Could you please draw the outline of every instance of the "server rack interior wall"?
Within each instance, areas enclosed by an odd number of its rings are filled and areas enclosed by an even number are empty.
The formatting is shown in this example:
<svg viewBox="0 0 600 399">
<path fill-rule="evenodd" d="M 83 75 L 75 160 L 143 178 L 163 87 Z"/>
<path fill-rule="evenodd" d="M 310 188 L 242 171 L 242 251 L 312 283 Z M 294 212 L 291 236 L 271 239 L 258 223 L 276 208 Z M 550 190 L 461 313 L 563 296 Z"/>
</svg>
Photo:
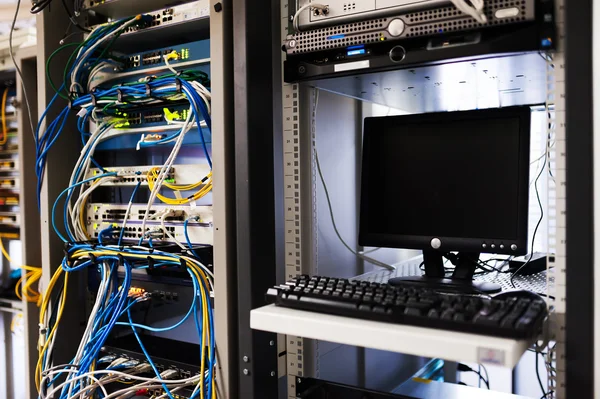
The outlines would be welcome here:
<svg viewBox="0 0 600 399">
<path fill-rule="evenodd" d="M 285 279 L 291 278 L 300 273 L 349 278 L 377 279 L 389 273 L 362 261 L 344 247 L 333 228 L 329 200 L 340 233 L 354 251 L 364 250 L 357 243 L 362 121 L 367 116 L 462 110 L 505 106 L 517 104 L 532 104 L 532 161 L 547 153 L 550 173 L 543 172 L 540 185 L 531 184 L 529 218 L 529 243 L 530 247 L 534 228 L 543 211 L 543 222 L 533 247 L 535 251 L 550 253 L 547 270 L 540 274 L 551 311 L 550 349 L 543 358 L 522 350 L 514 364 L 491 368 L 492 389 L 534 397 L 593 397 L 592 361 L 585 355 L 585 377 L 578 375 L 571 356 L 592 347 L 593 330 L 586 320 L 582 329 L 575 331 L 578 318 L 589 316 L 593 276 L 590 256 L 592 252 L 589 216 L 590 185 L 591 95 L 589 86 L 584 90 L 575 76 L 591 76 L 588 47 L 573 44 L 573 31 L 580 37 L 590 37 L 591 17 L 580 14 L 590 5 L 585 2 L 555 2 L 556 49 L 531 51 L 516 45 L 501 56 L 493 56 L 495 46 L 461 46 L 432 63 L 434 56 L 416 62 L 406 52 L 406 66 L 392 64 L 387 60 L 357 56 L 354 66 L 345 58 L 366 52 L 347 52 L 342 44 L 337 54 L 318 47 L 330 33 L 333 44 L 337 39 L 359 45 L 341 22 L 326 32 L 325 24 L 302 27 L 303 32 L 293 36 L 292 15 L 304 2 L 282 2 L 280 6 L 283 58 L 291 54 L 283 68 L 283 155 L 285 230 Z M 427 351 L 423 347 L 406 350 L 414 356 L 394 354 L 399 346 L 390 342 L 387 352 L 364 348 L 382 348 L 375 336 L 343 337 L 344 332 L 324 323 L 321 329 L 330 333 L 309 332 L 314 341 L 293 332 L 310 330 L 293 324 L 308 323 L 316 331 L 320 325 L 308 315 L 295 314 L 288 319 L 285 310 L 270 314 L 266 307 L 253 312 L 252 324 L 255 329 L 286 334 L 287 397 L 308 397 L 315 392 L 315 379 L 371 389 L 378 392 L 362 393 L 363 397 L 377 397 L 382 393 L 402 393 L 402 383 L 412 376 L 421 377 L 433 368 L 444 369 L 449 382 L 463 381 L 476 386 L 481 383 L 451 369 L 457 362 L 441 362 L 419 354 Z M 373 254 L 377 259 L 394 265 L 416 255 L 408 251 L 381 250 Z M 569 121 L 577 121 L 586 131 L 581 136 L 565 130 Z M 566 293 L 581 286 L 589 300 L 571 297 L 566 301 Z M 566 155 L 584 143 L 588 145 L 581 158 Z M 308 12 L 305 17 L 315 21 L 328 15 Z M 574 92 L 577 86 L 584 94 L 583 100 L 565 94 Z M 575 209 L 574 195 L 583 198 L 583 209 Z M 440 347 L 438 357 L 452 356 L 447 349 Z M 537 176 L 541 167 L 533 162 L 531 176 Z M 535 185 L 541 193 L 541 208 L 537 205 Z M 581 56 L 584 64 L 567 62 Z M 329 199 L 325 193 L 320 172 L 327 185 Z M 357 47 L 375 52 L 376 46 Z M 573 265 L 580 260 L 586 265 L 581 268 Z M 582 308 L 584 316 L 573 310 L 577 306 Z M 319 150 L 319 167 L 314 146 Z M 537 385 L 537 372 L 542 381 Z M 522 284 L 533 290 L 527 281 Z"/>
</svg>

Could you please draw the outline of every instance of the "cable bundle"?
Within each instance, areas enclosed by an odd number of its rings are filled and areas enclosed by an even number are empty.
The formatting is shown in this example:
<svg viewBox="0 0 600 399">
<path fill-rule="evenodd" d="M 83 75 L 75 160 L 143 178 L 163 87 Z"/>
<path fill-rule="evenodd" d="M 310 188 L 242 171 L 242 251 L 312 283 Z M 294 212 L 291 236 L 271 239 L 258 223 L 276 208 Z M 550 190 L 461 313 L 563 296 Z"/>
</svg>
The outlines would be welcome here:
<svg viewBox="0 0 600 399">
<path fill-rule="evenodd" d="M 176 71 L 168 62 L 179 57 L 176 51 L 162 56 L 168 70 L 165 74 L 112 86 L 97 85 L 101 77 L 123 67 L 122 58 L 111 53 L 110 48 L 122 33 L 135 26 L 145 24 L 148 17 L 139 15 L 96 27 L 82 43 L 66 44 L 55 51 L 49 58 L 46 65 L 48 78 L 56 93 L 41 118 L 36 138 L 36 173 L 38 177 L 38 201 L 45 171 L 47 155 L 59 138 L 71 113 L 76 113 L 82 148 L 69 180 L 69 184 L 56 199 L 51 211 L 52 226 L 65 245 L 65 258 L 53 277 L 41 301 L 40 324 L 40 356 L 36 371 L 36 382 L 41 398 L 63 399 L 101 397 L 106 398 L 128 398 L 137 393 L 155 389 L 165 390 L 161 397 L 173 398 L 183 388 L 193 389 L 192 397 L 215 398 L 214 371 L 216 363 L 213 313 L 210 303 L 210 294 L 213 289 L 213 275 L 198 259 L 188 235 L 189 221 L 200 221 L 192 211 L 184 223 L 186 244 L 179 242 L 165 225 L 165 220 L 179 211 L 169 208 L 157 212 L 151 211 L 157 200 L 170 205 L 183 205 L 193 203 L 212 191 L 212 171 L 195 183 L 182 185 L 171 182 L 168 178 L 189 131 L 197 127 L 203 154 L 212 170 L 212 162 L 203 130 L 211 130 L 211 95 L 208 77 L 205 73 L 193 70 Z M 150 192 L 140 231 L 144 231 L 137 245 L 122 242 L 134 199 L 141 188 L 141 179 L 133 189 L 120 227 L 112 226 L 98 234 L 97 243 L 91 244 L 85 212 L 88 200 L 95 190 L 123 176 L 106 170 L 93 158 L 98 146 L 106 140 L 128 134 L 140 134 L 137 150 L 157 146 L 171 147 L 163 166 L 152 168 L 145 176 Z M 134 322 L 132 313 L 143 302 L 151 300 L 151 295 L 130 290 L 133 272 L 141 270 L 156 269 L 187 271 L 193 286 L 194 298 L 186 315 L 171 327 L 159 328 Z M 52 355 L 68 295 L 68 281 L 72 273 L 84 271 L 100 273 L 101 280 L 85 331 L 69 364 L 54 366 Z M 173 373 L 159 372 L 143 343 L 139 331 L 164 332 L 177 328 L 190 319 L 194 320 L 200 342 L 200 371 L 196 376 L 175 380 Z M 100 357 L 102 347 L 116 328 L 130 329 L 147 359 L 143 363 Z M 64 70 L 62 83 L 58 88 L 50 78 L 49 66 L 57 53 L 75 47 Z M 135 128 L 135 115 L 148 108 L 163 110 L 165 125 Z M 152 248 L 152 239 L 167 237 L 179 246 L 178 254 Z M 61 97 L 69 102 L 41 133 L 40 126 L 46 119 L 49 110 Z M 55 215 L 62 205 L 64 232 L 60 232 L 55 220 Z M 148 220 L 160 220 L 161 231 L 145 229 Z M 107 384 L 117 382 L 131 385 L 115 392 L 113 383 L 108 391 Z M 182 112 L 172 112 L 171 107 L 187 107 Z M 175 199 L 164 194 L 164 190 L 174 191 Z M 99 173 L 90 173 L 93 166 L 99 169 Z"/>
<path fill-rule="evenodd" d="M 165 393 L 161 398 L 174 398 L 173 394 L 182 388 L 191 387 L 195 390 L 191 398 L 216 398 L 214 371 L 216 360 L 213 312 L 210 303 L 210 293 L 213 288 L 213 274 L 194 257 L 182 256 L 142 247 L 121 248 L 116 246 L 74 244 L 70 246 L 60 268 L 55 273 L 43 298 L 40 314 L 40 355 L 36 369 L 36 382 L 41 398 L 90 398 L 101 391 L 104 399 L 117 398 L 127 398 L 142 389 L 163 389 Z M 157 328 L 133 322 L 131 311 L 139 304 L 150 299 L 150 294 L 130 291 L 133 271 L 150 268 L 185 268 L 191 279 L 195 295 L 186 315 L 172 326 Z M 58 335 L 58 329 L 68 297 L 68 280 L 72 273 L 91 268 L 100 270 L 102 278 L 86 329 L 70 364 L 52 367 L 52 351 Z M 168 379 L 164 373 L 159 372 L 148 353 L 139 334 L 139 329 L 154 332 L 166 332 L 176 328 L 192 317 L 200 338 L 200 374 L 188 378 L 176 380 Z M 147 358 L 147 362 L 119 363 L 112 362 L 103 369 L 98 369 L 104 360 L 98 356 L 109 335 L 116 326 L 124 326 L 131 329 Z M 109 394 L 104 386 L 117 380 L 133 384 Z M 116 278 L 119 269 L 125 272 L 121 282 Z M 54 292 L 61 277 L 63 282 L 62 287 L 58 293 Z M 156 377 L 143 377 L 138 374 L 154 372 Z M 55 303 L 55 310 L 50 310 L 50 302 Z"/>
<path fill-rule="evenodd" d="M 21 273 L 26 272 L 17 282 L 15 289 L 15 293 L 19 299 L 25 298 L 27 302 L 34 303 L 40 306 L 41 304 L 41 296 L 37 289 L 33 287 L 38 283 L 42 276 L 42 268 L 24 265 L 20 265 Z M 9 263 L 14 264 L 14 263 L 9 254 L 4 247 L 3 238 L 17 239 L 19 235 L 15 234 L 4 233 L 0 235 L 0 250 Z"/>
<path fill-rule="evenodd" d="M 54 215 L 58 200 L 66 194 L 65 219 L 65 230 L 70 241 L 87 240 L 86 227 L 83 215 L 87 199 L 93 191 L 106 182 L 117 178 L 116 174 L 107 173 L 86 179 L 93 161 L 92 157 L 95 149 L 102 141 L 119 135 L 135 133 L 148 132 L 148 128 L 126 129 L 127 119 L 116 114 L 126 115 L 129 109 L 134 109 L 138 105 L 163 104 L 167 101 L 179 101 L 186 98 L 190 104 L 186 120 L 171 125 L 176 129 L 174 133 L 158 141 L 138 143 L 138 147 L 143 147 L 175 143 L 165 164 L 159 169 L 153 169 L 148 176 L 148 181 L 151 192 L 142 226 L 143 232 L 151 208 L 156 197 L 169 204 L 187 204 L 205 196 L 212 188 L 212 172 L 195 184 L 182 186 L 165 183 L 166 178 L 180 150 L 186 135 L 194 126 L 198 127 L 203 150 L 208 162 L 212 165 L 206 142 L 202 130 L 202 118 L 210 128 L 209 102 L 205 99 L 207 89 L 195 80 L 196 76 L 192 73 L 182 73 L 179 77 L 172 75 L 162 76 L 148 82 L 114 87 L 107 90 L 97 90 L 92 94 L 83 95 L 73 101 L 72 106 L 81 107 L 78 124 L 84 140 L 87 133 L 84 129 L 89 120 L 95 121 L 97 128 L 89 136 L 77 162 L 70 180 L 70 186 L 61 193 L 53 207 L 53 226 L 63 241 L 67 241 L 58 230 L 54 222 Z M 180 200 L 167 198 L 158 192 L 163 185 L 176 191 L 190 190 L 201 187 L 198 192 Z M 75 203 L 71 201 L 74 195 L 79 188 L 79 194 Z M 62 114 L 68 114 L 70 108 L 66 107 L 58 118 L 63 118 Z M 46 154 L 48 149 L 39 149 L 40 154 Z M 38 166 L 43 165 L 43 159 L 38 159 Z M 114 128 L 121 124 L 123 128 Z M 38 173 L 44 173 L 41 168 Z M 152 94 L 148 95 L 148 88 Z"/>
</svg>

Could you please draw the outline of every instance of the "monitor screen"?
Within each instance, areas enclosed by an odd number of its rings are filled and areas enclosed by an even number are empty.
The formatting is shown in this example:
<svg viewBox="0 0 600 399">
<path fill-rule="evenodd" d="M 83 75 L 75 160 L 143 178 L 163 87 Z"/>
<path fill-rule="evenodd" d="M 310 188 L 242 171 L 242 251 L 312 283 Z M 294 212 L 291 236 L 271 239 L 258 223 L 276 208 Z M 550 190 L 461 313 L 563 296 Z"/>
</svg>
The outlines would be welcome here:
<svg viewBox="0 0 600 399">
<path fill-rule="evenodd" d="M 510 107 L 510 108 L 365 119 L 364 136 L 360 239 L 361 245 L 423 249 L 430 249 L 434 238 L 441 240 L 443 250 L 521 254 L 526 250 L 529 165 L 530 107 Z"/>
</svg>

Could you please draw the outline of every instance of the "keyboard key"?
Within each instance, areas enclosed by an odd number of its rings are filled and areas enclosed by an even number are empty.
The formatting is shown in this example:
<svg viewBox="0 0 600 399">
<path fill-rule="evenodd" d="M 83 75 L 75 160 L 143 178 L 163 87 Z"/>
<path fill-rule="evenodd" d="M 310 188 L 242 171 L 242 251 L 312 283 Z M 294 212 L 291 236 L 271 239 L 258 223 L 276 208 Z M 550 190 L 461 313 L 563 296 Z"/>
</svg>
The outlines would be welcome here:
<svg viewBox="0 0 600 399">
<path fill-rule="evenodd" d="M 407 307 L 404 312 L 404 314 L 414 316 L 421 316 L 422 314 L 422 310 L 418 308 L 411 307 Z"/>
</svg>

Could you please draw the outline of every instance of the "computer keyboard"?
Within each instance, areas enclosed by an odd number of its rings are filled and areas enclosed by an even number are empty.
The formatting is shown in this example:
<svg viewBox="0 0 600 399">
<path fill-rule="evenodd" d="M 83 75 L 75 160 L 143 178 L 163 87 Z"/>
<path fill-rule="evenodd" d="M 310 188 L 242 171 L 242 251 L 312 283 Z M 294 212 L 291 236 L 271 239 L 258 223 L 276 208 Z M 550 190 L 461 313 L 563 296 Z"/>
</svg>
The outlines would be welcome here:
<svg viewBox="0 0 600 399">
<path fill-rule="evenodd" d="M 267 300 L 278 306 L 329 314 L 408 325 L 518 339 L 529 339 L 536 338 L 547 315 L 547 309 L 545 301 L 535 294 L 527 292 L 509 292 L 490 297 L 438 292 L 428 288 L 399 287 L 381 283 L 315 276 L 301 275 L 283 285 L 268 289 Z"/>
</svg>

